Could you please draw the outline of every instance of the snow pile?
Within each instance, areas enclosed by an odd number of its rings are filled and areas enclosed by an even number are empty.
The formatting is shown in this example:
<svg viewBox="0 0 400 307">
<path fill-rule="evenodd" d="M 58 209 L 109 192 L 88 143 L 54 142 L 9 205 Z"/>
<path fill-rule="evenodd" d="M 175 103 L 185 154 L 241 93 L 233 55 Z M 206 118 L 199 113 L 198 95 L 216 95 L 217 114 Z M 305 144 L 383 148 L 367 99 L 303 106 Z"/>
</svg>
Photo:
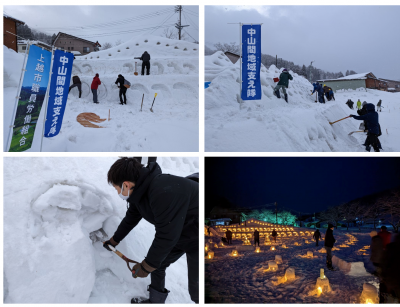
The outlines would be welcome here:
<svg viewBox="0 0 400 307">
<path fill-rule="evenodd" d="M 364 233 L 352 233 L 353 245 L 333 252 L 333 264 L 338 270 L 332 271 L 326 269 L 326 254 L 317 253 L 318 249 L 323 249 L 324 241 L 320 242 L 318 247 L 314 242 L 300 246 L 295 244 L 303 238 L 311 236 L 282 236 L 277 238 L 277 242 L 271 244 L 277 249 L 271 250 L 270 245 L 266 245 L 263 237 L 260 237 L 260 253 L 256 253 L 254 250 L 240 251 L 241 257 L 232 257 L 229 252 L 235 249 L 240 249 L 243 240 L 232 240 L 233 244 L 213 250 L 215 254 L 212 260 L 205 259 L 205 282 L 206 302 L 211 303 L 308 303 L 359 303 L 364 283 L 368 283 L 378 286 L 379 279 L 371 274 L 375 269 L 369 258 L 369 253 L 361 253 L 357 250 L 370 243 L 369 229 Z M 316 286 L 317 279 L 320 275 L 321 268 L 325 269 L 323 274 L 328 278 L 331 290 L 330 292 L 318 293 Z M 337 245 L 350 239 L 347 232 L 343 230 L 333 230 Z M 269 269 L 269 263 L 275 262 L 281 260 L 276 271 Z M 289 267 L 295 271 L 295 278 L 285 278 Z M 298 233 L 315 230 L 304 228 L 294 228 Z M 305 257 L 308 251 L 313 252 L 313 257 Z M 218 238 L 212 235 L 213 242 L 217 242 Z M 249 239 L 253 245 L 255 240 Z M 323 229 L 320 234 L 324 237 Z M 205 241 L 210 237 L 206 236 Z M 288 248 L 283 248 L 284 244 Z"/>
<path fill-rule="evenodd" d="M 4 303 L 129 303 L 133 296 L 148 296 L 147 286 L 150 282 L 150 277 L 143 279 L 133 279 L 124 261 L 114 254 L 105 250 L 100 242 L 112 236 L 126 212 L 126 203 L 120 199 L 112 186 L 108 185 L 106 178 L 107 171 L 117 158 L 6 158 L 4 162 L 4 248 Z M 146 255 L 154 237 L 154 227 L 143 219 L 139 224 L 118 246 L 118 250 L 133 260 L 142 261 Z M 166 287 L 171 291 L 166 303 L 191 303 L 187 288 L 187 264 L 184 256 L 167 270 Z M 198 158 L 159 158 L 159 163 L 164 172 L 183 176 L 198 171 Z"/>
<path fill-rule="evenodd" d="M 211 81 L 210 87 L 205 90 L 205 151 L 216 151 L 220 152 L 231 151 L 237 152 L 254 151 L 275 151 L 279 152 L 294 151 L 317 151 L 321 152 L 342 151 L 364 151 L 363 143 L 366 137 L 364 133 L 356 133 L 349 136 L 350 132 L 358 130 L 360 122 L 353 119 L 347 119 L 332 125 L 328 123 L 356 113 L 355 109 L 351 111 L 345 103 L 351 98 L 355 103 L 359 99 L 376 104 L 382 98 L 384 109 L 379 115 L 383 134 L 380 138 L 384 151 L 400 151 L 400 143 L 396 141 L 400 136 L 400 108 L 398 104 L 400 93 L 389 93 L 376 90 L 350 91 L 343 91 L 335 94 L 336 101 L 328 101 L 324 104 L 315 103 L 315 95 L 310 95 L 313 88 L 310 82 L 303 77 L 290 71 L 294 79 L 290 81 L 288 91 L 289 104 L 273 95 L 273 89 L 276 85 L 272 79 L 279 76 L 281 72 L 273 64 L 268 68 L 261 66 L 261 85 L 263 94 L 261 100 L 253 101 L 244 101 L 242 111 L 239 107 L 239 62 L 232 64 L 228 58 L 221 52 L 217 52 L 212 55 L 205 57 L 205 81 Z"/>
<path fill-rule="evenodd" d="M 74 61 L 72 75 L 78 75 L 82 83 L 82 98 L 78 99 L 78 89 L 74 88 L 69 95 L 61 131 L 58 136 L 44 140 L 43 151 L 134 151 L 138 152 L 163 151 L 171 152 L 198 151 L 198 97 L 199 71 L 198 44 L 154 36 L 143 35 L 133 38 L 122 44 L 104 51 L 94 52 L 84 56 L 77 56 Z M 12 115 L 23 56 L 5 48 L 5 57 L 11 61 L 5 61 L 5 80 L 12 80 L 4 85 L 5 116 L 4 131 L 5 140 L 9 132 L 10 119 Z M 102 118 L 107 118 L 110 110 L 111 120 L 100 124 L 104 129 L 85 128 L 78 123 L 76 119 L 79 114 L 85 112 L 94 112 Z M 127 91 L 127 105 L 120 106 L 119 90 L 115 82 L 120 73 L 133 85 Z M 145 50 L 151 55 L 151 76 L 141 76 L 141 61 L 133 58 L 141 56 Z M 98 105 L 94 104 L 90 87 L 96 72 L 100 75 L 101 84 L 98 90 Z M 34 142 L 32 151 L 38 151 L 40 141 L 37 137 Z M 44 113 L 42 111 L 37 130 L 41 132 Z M 135 77 L 135 62 L 137 62 L 139 75 Z M 156 93 L 157 94 L 152 113 L 150 108 Z M 143 112 L 140 111 L 144 93 Z"/>
</svg>

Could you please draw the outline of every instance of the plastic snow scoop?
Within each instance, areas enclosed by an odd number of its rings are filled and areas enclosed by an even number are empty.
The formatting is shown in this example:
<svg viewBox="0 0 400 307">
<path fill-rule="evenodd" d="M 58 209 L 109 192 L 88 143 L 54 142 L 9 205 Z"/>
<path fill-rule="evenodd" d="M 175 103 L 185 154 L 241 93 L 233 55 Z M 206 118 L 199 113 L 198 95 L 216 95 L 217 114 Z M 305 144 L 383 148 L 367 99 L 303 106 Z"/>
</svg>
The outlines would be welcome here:
<svg viewBox="0 0 400 307">
<path fill-rule="evenodd" d="M 350 118 L 352 116 L 348 116 L 346 117 L 333 122 L 328 122 L 332 125 L 337 122 L 338 122 L 347 118 Z"/>
<path fill-rule="evenodd" d="M 142 111 L 143 102 L 144 98 L 144 93 L 142 97 L 141 110 L 139 111 Z"/>
<path fill-rule="evenodd" d="M 279 78 L 273 78 L 274 83 L 275 82 L 279 82 Z"/>
<path fill-rule="evenodd" d="M 354 131 L 349 133 L 348 135 L 352 135 L 353 133 L 362 132 L 368 132 L 368 130 L 362 130 L 360 131 Z"/>
<path fill-rule="evenodd" d="M 137 62 L 135 62 L 135 70 L 134 75 L 137 76 L 138 75 L 137 68 Z"/>
<path fill-rule="evenodd" d="M 133 270 L 133 266 L 132 269 L 130 268 L 129 263 L 135 263 L 135 264 L 139 263 L 139 262 L 132 260 L 123 255 L 122 253 L 115 249 L 112 245 L 108 244 L 108 247 L 116 254 L 126 262 L 127 266 L 131 273 Z M 104 245 L 104 242 L 103 243 Z"/>
<path fill-rule="evenodd" d="M 154 103 L 156 96 L 157 98 L 157 93 L 155 93 L 155 94 L 152 105 L 150 111 L 153 112 L 153 108 L 152 110 Z"/>
</svg>

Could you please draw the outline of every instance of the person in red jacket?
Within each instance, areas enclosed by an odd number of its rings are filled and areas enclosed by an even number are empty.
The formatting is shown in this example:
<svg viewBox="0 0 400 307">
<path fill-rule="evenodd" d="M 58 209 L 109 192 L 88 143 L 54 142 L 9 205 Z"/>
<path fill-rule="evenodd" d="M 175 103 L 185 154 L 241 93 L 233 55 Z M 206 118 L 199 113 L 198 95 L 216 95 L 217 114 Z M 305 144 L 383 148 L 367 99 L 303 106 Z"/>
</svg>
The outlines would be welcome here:
<svg viewBox="0 0 400 307">
<path fill-rule="evenodd" d="M 97 99 L 97 91 L 98 87 L 101 83 L 100 78 L 99 80 L 99 75 L 100 74 L 96 73 L 95 77 L 94 77 L 91 85 L 91 89 L 93 96 L 93 102 L 98 104 L 99 103 Z"/>
<path fill-rule="evenodd" d="M 385 250 L 387 243 L 388 245 L 391 241 L 391 233 L 387 231 L 387 227 L 382 225 L 381 230 L 378 234 L 378 236 L 382 238 L 383 242 L 383 247 Z"/>
</svg>

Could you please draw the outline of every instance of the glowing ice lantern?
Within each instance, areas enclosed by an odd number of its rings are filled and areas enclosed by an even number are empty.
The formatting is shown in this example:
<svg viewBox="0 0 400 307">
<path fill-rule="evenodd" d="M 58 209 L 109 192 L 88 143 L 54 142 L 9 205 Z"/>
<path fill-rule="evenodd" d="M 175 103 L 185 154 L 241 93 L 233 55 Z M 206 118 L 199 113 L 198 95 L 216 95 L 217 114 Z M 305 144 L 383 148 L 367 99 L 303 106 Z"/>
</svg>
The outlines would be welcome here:
<svg viewBox="0 0 400 307">
<path fill-rule="evenodd" d="M 282 264 L 283 260 L 282 262 L 282 256 L 278 255 L 275 255 L 275 262 L 278 264 Z"/>
<path fill-rule="evenodd" d="M 234 251 L 233 249 L 231 255 L 234 256 L 238 256 L 238 252 L 235 248 Z"/>
<path fill-rule="evenodd" d="M 318 291 L 318 295 L 331 291 L 331 289 L 329 284 L 329 280 L 324 274 L 324 278 L 318 277 L 316 285 L 316 287 Z M 322 270 L 321 268 L 322 272 L 321 274 L 323 274 L 323 268 Z"/>
<path fill-rule="evenodd" d="M 285 274 L 286 280 L 289 281 L 295 280 L 295 269 L 293 267 L 289 267 L 286 271 Z"/>
<path fill-rule="evenodd" d="M 214 257 L 214 253 L 211 249 L 208 253 L 208 259 L 213 259 Z"/>
<path fill-rule="evenodd" d="M 213 240 L 211 239 L 209 239 L 209 243 L 213 243 Z"/>
<path fill-rule="evenodd" d="M 271 246 L 270 250 L 276 250 L 274 246 Z"/>
<path fill-rule="evenodd" d="M 260 253 L 260 247 L 256 247 L 255 251 L 256 253 Z"/>
<path fill-rule="evenodd" d="M 286 248 L 286 244 L 282 244 L 282 248 Z"/>
<path fill-rule="evenodd" d="M 216 242 L 214 245 L 215 248 L 218 248 L 218 244 Z"/>
<path fill-rule="evenodd" d="M 360 303 L 369 304 L 377 304 L 379 303 L 379 299 L 377 289 L 374 285 L 368 283 L 364 283 L 363 286 L 363 290 L 360 299 Z"/>
<path fill-rule="evenodd" d="M 311 251 L 307 251 L 307 257 L 313 258 L 313 252 Z"/>
<path fill-rule="evenodd" d="M 270 271 L 276 271 L 278 270 L 278 266 L 276 262 L 274 261 L 268 261 L 268 267 Z"/>
</svg>

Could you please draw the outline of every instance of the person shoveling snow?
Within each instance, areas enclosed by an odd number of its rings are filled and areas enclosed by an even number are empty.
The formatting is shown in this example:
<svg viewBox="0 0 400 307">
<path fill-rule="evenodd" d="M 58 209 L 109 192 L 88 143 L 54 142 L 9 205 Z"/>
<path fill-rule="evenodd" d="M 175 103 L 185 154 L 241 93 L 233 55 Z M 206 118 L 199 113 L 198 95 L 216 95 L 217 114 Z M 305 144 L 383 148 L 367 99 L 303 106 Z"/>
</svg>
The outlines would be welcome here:
<svg viewBox="0 0 400 307">
<path fill-rule="evenodd" d="M 289 80 L 293 80 L 293 78 L 289 73 L 287 69 L 283 69 L 282 73 L 280 74 L 279 81 L 277 85 L 274 89 L 274 95 L 279 98 L 280 98 L 280 91 L 281 87 L 284 94 L 285 101 L 288 102 L 288 96 L 285 89 L 289 87 Z"/>
<path fill-rule="evenodd" d="M 108 182 L 113 185 L 120 197 L 130 203 L 125 217 L 121 222 L 113 236 L 102 245 L 111 252 L 109 245 L 116 247 L 143 218 L 155 226 L 156 233 L 152 244 L 144 260 L 140 263 L 135 264 L 132 269 L 132 277 L 146 278 L 150 274 L 152 283 L 148 286 L 149 296 L 148 300 L 138 297 L 132 298 L 131 303 L 165 303 L 169 292 L 165 287 L 166 269 L 186 253 L 188 268 L 189 294 L 195 303 L 199 303 L 199 235 L 198 231 L 199 223 L 199 190 L 198 182 L 189 179 L 171 175 L 163 174 L 159 165 L 155 162 L 150 162 L 145 168 L 137 159 L 124 157 L 116 161 L 111 167 L 108 173 Z"/>
</svg>

